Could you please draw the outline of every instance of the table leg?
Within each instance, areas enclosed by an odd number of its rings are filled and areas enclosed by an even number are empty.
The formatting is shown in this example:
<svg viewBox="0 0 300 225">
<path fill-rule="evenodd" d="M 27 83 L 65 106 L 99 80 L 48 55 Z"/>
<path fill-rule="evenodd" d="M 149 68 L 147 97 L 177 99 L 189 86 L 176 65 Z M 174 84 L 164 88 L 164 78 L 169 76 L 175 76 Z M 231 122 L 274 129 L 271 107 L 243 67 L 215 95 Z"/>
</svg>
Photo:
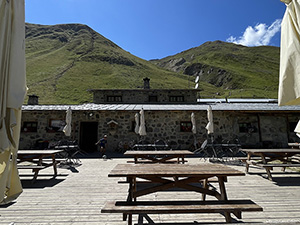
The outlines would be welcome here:
<svg viewBox="0 0 300 225">
<path fill-rule="evenodd" d="M 224 177 L 218 177 L 219 184 L 221 196 L 219 200 L 226 200 L 224 201 L 228 200 L 225 186 L 225 182 L 223 181 L 225 181 Z M 231 223 L 232 219 L 230 213 L 228 212 L 224 212 L 224 215 L 227 223 Z"/>
<path fill-rule="evenodd" d="M 132 225 L 132 214 L 128 214 L 128 225 Z"/>
<path fill-rule="evenodd" d="M 32 182 L 33 184 L 36 180 L 40 169 L 34 169 L 33 172 L 34 172 L 34 176 Z M 42 164 L 43 156 L 40 156 L 39 158 L 38 165 L 42 166 Z"/>
<path fill-rule="evenodd" d="M 133 178 L 133 192 L 136 192 L 137 190 L 137 185 L 136 178 Z M 134 200 L 135 201 L 138 199 L 135 197 Z"/>
<path fill-rule="evenodd" d="M 208 189 L 208 178 L 207 178 L 202 181 L 203 185 L 204 190 L 205 189 Z M 202 193 L 202 200 L 205 201 L 206 199 L 206 194 L 204 193 Z"/>
<path fill-rule="evenodd" d="M 57 167 L 54 153 L 52 156 L 52 161 L 54 172 L 54 176 L 57 176 Z"/>
<path fill-rule="evenodd" d="M 269 167 L 265 167 L 266 173 L 267 171 L 268 179 L 271 180 L 272 180 L 272 176 L 270 170 L 270 168 Z M 267 164 L 266 158 L 265 158 L 264 154 L 260 154 L 263 164 Z"/>
<path fill-rule="evenodd" d="M 249 163 L 251 159 L 251 153 L 247 153 L 246 167 L 246 170 L 245 170 L 247 174 L 249 171 Z"/>
<path fill-rule="evenodd" d="M 227 198 L 226 187 L 225 189 L 225 184 L 224 179 L 225 181 L 224 177 L 218 177 L 218 179 L 220 190 L 220 194 L 221 194 L 220 198 L 222 198 L 219 200 L 228 200 Z"/>
</svg>

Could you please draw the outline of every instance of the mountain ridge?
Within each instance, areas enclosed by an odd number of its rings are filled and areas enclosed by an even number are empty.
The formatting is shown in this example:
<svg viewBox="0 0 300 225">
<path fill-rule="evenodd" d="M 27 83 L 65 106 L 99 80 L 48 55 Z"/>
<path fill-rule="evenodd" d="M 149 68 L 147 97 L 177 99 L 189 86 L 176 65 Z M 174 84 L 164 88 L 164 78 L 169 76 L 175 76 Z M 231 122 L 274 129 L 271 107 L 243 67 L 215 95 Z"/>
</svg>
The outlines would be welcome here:
<svg viewBox="0 0 300 225">
<path fill-rule="evenodd" d="M 192 48 L 172 56 L 169 56 L 159 60 L 153 60 L 152 63 L 163 68 L 192 76 L 199 76 L 199 80 L 207 82 L 223 89 L 228 95 L 239 97 L 241 90 L 253 90 L 246 93 L 244 93 L 244 97 L 257 97 L 257 94 L 264 97 L 277 98 L 278 83 L 280 47 L 268 46 L 248 47 L 220 41 L 215 41 L 213 42 L 207 42 L 197 47 Z"/>
<path fill-rule="evenodd" d="M 260 97 L 275 98 L 277 90 L 278 76 L 274 78 L 279 69 L 279 49 L 268 46 L 257 49 L 219 41 L 207 42 L 197 47 L 189 49 L 172 56 L 148 61 L 135 56 L 126 51 L 88 26 L 80 24 L 39 25 L 26 23 L 26 52 L 28 95 L 38 95 L 40 104 L 81 104 L 87 102 L 92 102 L 92 94 L 86 90 L 93 89 L 137 89 L 143 87 L 143 77 L 150 77 L 151 88 L 160 89 L 181 89 L 194 88 L 194 81 L 196 76 L 200 76 L 199 89 L 201 97 L 222 97 L 226 96 L 239 97 Z"/>
<path fill-rule="evenodd" d="M 80 24 L 44 25 L 26 24 L 26 52 L 28 93 L 37 95 L 42 104 L 79 104 L 92 101 L 91 93 L 87 92 L 88 89 L 111 88 L 140 88 L 143 84 L 142 79 L 147 76 L 151 79 L 151 86 L 158 88 L 163 88 L 166 84 L 175 88 L 183 88 L 188 86 L 188 78 L 184 75 L 175 73 L 159 68 L 147 61 L 139 58 L 125 51 L 112 42 L 85 25 Z M 164 83 L 161 82 L 161 78 L 164 78 Z"/>
</svg>

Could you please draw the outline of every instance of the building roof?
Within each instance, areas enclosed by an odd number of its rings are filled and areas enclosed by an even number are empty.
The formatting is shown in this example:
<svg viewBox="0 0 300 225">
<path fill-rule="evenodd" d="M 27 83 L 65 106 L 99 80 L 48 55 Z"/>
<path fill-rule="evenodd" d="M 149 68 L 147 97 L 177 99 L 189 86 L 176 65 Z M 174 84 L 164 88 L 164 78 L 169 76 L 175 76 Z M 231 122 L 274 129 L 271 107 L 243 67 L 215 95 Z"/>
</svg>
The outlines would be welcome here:
<svg viewBox="0 0 300 225">
<path fill-rule="evenodd" d="M 186 104 L 99 104 L 91 103 L 79 105 L 23 105 L 22 108 L 23 111 L 61 111 L 67 110 L 70 106 L 72 110 L 79 111 L 84 111 L 88 110 L 95 111 L 113 111 L 117 110 L 124 111 L 138 111 L 142 109 L 146 110 L 159 111 L 198 111 L 207 110 L 209 104 L 211 106 L 213 111 L 259 111 L 263 112 L 268 111 L 281 111 L 300 112 L 300 106 L 280 106 L 276 103 L 220 103 L 216 103 L 208 103 Z"/>
<path fill-rule="evenodd" d="M 113 92 L 111 91 L 128 92 L 138 92 L 142 91 L 147 92 L 154 92 L 169 91 L 174 92 L 183 91 L 200 92 L 199 89 L 151 89 L 153 88 L 147 89 L 142 88 L 138 89 L 88 89 L 87 91 L 91 92 L 106 91 Z"/>
</svg>

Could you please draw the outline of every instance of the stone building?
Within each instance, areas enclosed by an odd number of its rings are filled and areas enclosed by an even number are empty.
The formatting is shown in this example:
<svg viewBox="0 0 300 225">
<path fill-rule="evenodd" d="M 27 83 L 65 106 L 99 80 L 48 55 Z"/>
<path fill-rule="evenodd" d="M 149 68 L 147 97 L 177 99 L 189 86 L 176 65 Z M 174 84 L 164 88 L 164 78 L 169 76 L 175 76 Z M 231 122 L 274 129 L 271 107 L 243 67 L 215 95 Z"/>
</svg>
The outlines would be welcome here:
<svg viewBox="0 0 300 225">
<path fill-rule="evenodd" d="M 174 149 L 194 149 L 196 140 L 199 146 L 207 137 L 207 132 L 205 128 L 207 124 L 207 113 L 208 105 L 212 106 L 214 119 L 214 137 L 216 141 L 223 142 L 238 140 L 243 147 L 286 147 L 288 142 L 299 142 L 298 138 L 293 131 L 300 117 L 300 106 L 291 106 L 279 107 L 276 100 L 232 99 L 198 99 L 198 90 L 192 89 L 180 90 L 174 89 L 159 90 L 150 88 L 149 78 L 144 78 L 144 89 L 128 90 L 111 90 L 103 89 L 91 90 L 94 95 L 94 103 L 79 105 L 39 105 L 37 96 L 31 95 L 27 104 L 22 107 L 22 126 L 20 142 L 20 149 L 26 149 L 35 148 L 37 143 L 42 142 L 49 143 L 61 140 L 74 140 L 78 142 L 80 148 L 88 152 L 92 152 L 96 150 L 95 144 L 104 134 L 108 135 L 107 151 L 117 151 L 121 148 L 126 148 L 131 144 L 137 142 L 142 138 L 134 132 L 135 124 L 135 115 L 144 108 L 147 134 L 142 140 L 152 143 L 160 139 L 166 142 Z M 66 137 L 62 131 L 65 124 L 66 111 L 70 106 L 72 110 L 72 131 L 70 137 Z M 191 113 L 195 114 L 197 134 L 192 133 Z"/>
<path fill-rule="evenodd" d="M 93 102 L 97 104 L 110 104 L 119 103 L 142 104 L 193 104 L 197 103 L 197 95 L 200 90 L 194 89 L 150 89 L 150 78 L 144 78 L 144 89 L 94 89 L 90 90 L 93 94 Z"/>
<path fill-rule="evenodd" d="M 81 148 L 86 151 L 91 152 L 96 150 L 95 142 L 105 134 L 108 134 L 108 143 L 107 150 L 114 151 L 127 143 L 136 142 L 141 138 L 134 132 L 135 122 L 135 116 L 143 107 L 145 116 L 147 135 L 144 139 L 151 142 L 161 139 L 167 141 L 173 148 L 192 149 L 195 137 L 200 144 L 206 139 L 207 135 L 205 127 L 207 123 L 207 111 L 208 105 L 212 106 L 214 119 L 214 134 L 216 139 L 231 140 L 238 138 L 243 147 L 286 147 L 288 142 L 299 142 L 299 139 L 293 131 L 300 117 L 300 106 L 290 106 L 280 107 L 275 103 L 264 102 L 260 103 L 251 101 L 238 103 L 225 101 L 219 102 L 205 101 L 202 99 L 201 103 L 189 104 L 98 104 L 93 103 L 80 105 L 24 105 L 22 108 L 22 129 L 20 143 L 20 148 L 26 149 L 33 148 L 36 142 L 40 140 L 53 142 L 65 139 L 72 140 L 77 140 Z M 62 131 L 68 106 L 72 108 L 72 132 L 70 137 L 66 137 Z M 197 134 L 194 136 L 191 130 L 191 112 L 195 114 Z"/>
</svg>

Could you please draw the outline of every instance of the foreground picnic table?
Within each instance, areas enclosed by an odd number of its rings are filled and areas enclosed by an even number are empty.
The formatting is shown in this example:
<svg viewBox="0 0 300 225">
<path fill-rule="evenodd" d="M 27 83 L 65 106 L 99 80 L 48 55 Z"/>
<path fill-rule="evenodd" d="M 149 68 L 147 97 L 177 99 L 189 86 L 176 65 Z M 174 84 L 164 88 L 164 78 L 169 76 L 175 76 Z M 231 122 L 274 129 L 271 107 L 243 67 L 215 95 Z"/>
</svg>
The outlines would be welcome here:
<svg viewBox="0 0 300 225">
<path fill-rule="evenodd" d="M 129 156 L 133 156 L 134 160 L 134 163 L 162 163 L 175 162 L 171 160 L 178 158 L 177 159 L 176 163 L 180 163 L 184 164 L 185 162 L 185 156 L 188 155 L 192 155 L 194 154 L 190 151 L 186 150 L 168 150 L 150 151 L 146 151 L 142 150 L 140 151 L 126 151 L 123 155 Z"/>
<path fill-rule="evenodd" d="M 119 164 L 107 175 L 110 177 L 124 177 L 127 179 L 129 186 L 127 201 L 108 201 L 101 211 L 103 213 L 123 213 L 123 220 L 126 220 L 128 214 L 128 225 L 132 225 L 132 214 L 140 214 L 139 222 L 146 218 L 150 223 L 154 223 L 147 214 L 194 213 L 223 213 L 227 222 L 231 222 L 231 217 L 230 213 L 233 213 L 237 218 L 241 218 L 241 211 L 262 211 L 262 208 L 250 200 L 228 200 L 225 185 L 228 176 L 244 176 L 244 173 L 227 166 L 218 164 L 201 164 L 197 165 L 179 164 Z M 175 188 L 178 188 L 184 191 L 192 191 L 201 194 L 203 201 L 200 201 L 200 197 L 196 195 L 194 201 L 177 201 L 175 192 L 174 198 L 169 201 L 139 201 L 137 198 L 157 192 L 170 190 Z M 210 189 L 207 184 L 207 180 L 216 176 L 220 191 L 216 189 Z M 217 200 L 215 201 L 206 201 L 205 198 L 206 195 L 214 196 Z M 139 184 L 141 179 L 149 184 L 142 187 Z"/>
<path fill-rule="evenodd" d="M 300 154 L 300 149 L 289 148 L 285 148 L 283 149 L 241 149 L 242 152 L 243 150 L 246 154 L 247 152 L 246 169 L 246 173 L 250 172 L 249 171 L 249 165 L 253 165 L 261 167 L 265 169 L 269 180 L 272 180 L 271 170 L 275 167 L 282 167 L 284 172 L 286 167 L 300 167 L 300 162 L 291 158 L 297 154 Z M 252 156 L 257 156 L 261 158 L 257 161 L 258 160 L 252 160 Z"/>
<path fill-rule="evenodd" d="M 57 174 L 57 162 L 55 157 L 57 153 L 59 153 L 63 151 L 64 150 L 18 150 L 18 163 L 17 168 L 20 169 L 30 169 L 34 172 L 34 176 L 32 182 L 34 182 L 37 178 L 39 171 L 48 167 L 53 167 L 54 173 L 54 178 Z M 45 160 L 45 158 L 50 158 L 50 161 Z M 28 163 L 23 163 L 26 162 Z"/>
</svg>

